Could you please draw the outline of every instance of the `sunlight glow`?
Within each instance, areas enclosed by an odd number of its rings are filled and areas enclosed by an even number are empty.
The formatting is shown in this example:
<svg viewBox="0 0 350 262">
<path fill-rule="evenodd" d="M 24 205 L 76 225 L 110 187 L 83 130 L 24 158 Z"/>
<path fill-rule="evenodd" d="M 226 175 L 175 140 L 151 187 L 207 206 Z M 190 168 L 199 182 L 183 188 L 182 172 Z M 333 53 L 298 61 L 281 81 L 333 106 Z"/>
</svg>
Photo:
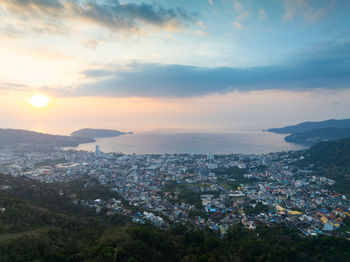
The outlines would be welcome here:
<svg viewBox="0 0 350 262">
<path fill-rule="evenodd" d="M 31 105 L 37 108 L 43 108 L 47 106 L 48 106 L 49 99 L 45 95 L 39 94 L 33 96 L 27 100 Z"/>
</svg>

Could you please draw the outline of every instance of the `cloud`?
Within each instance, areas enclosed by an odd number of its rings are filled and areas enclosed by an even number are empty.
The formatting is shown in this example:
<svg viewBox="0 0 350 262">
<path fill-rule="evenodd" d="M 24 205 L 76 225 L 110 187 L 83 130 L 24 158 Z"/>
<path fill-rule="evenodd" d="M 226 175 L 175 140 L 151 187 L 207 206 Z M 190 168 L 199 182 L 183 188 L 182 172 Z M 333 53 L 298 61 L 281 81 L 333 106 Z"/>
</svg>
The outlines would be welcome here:
<svg viewBox="0 0 350 262">
<path fill-rule="evenodd" d="M 244 11 L 244 7 L 242 3 L 239 1 L 236 0 L 232 3 L 234 4 L 234 8 L 236 12 L 242 12 Z"/>
<path fill-rule="evenodd" d="M 15 92 L 31 91 L 34 90 L 30 87 L 26 85 L 22 84 L 14 83 L 4 82 L 0 82 L 0 93 Z"/>
<path fill-rule="evenodd" d="M 350 42 L 342 44 L 331 43 L 313 46 L 278 65 L 272 66 L 245 68 L 247 69 L 225 67 L 211 68 L 181 65 L 146 64 L 132 64 L 124 68 L 120 67 L 109 69 L 91 70 L 83 72 L 88 82 L 82 83 L 76 87 L 69 90 L 66 95 L 73 96 L 101 96 L 124 97 L 189 97 L 215 93 L 226 93 L 235 90 L 244 91 L 274 89 L 297 90 L 306 90 L 316 88 L 330 89 L 343 88 L 350 88 Z"/>
<path fill-rule="evenodd" d="M 0 4 L 6 7 L 8 11 L 25 16 L 40 15 L 57 15 L 59 11 L 63 10 L 63 6 L 60 1 L 56 0 L 10 0 L 12 1 L 4 0 L 0 0 Z"/>
<path fill-rule="evenodd" d="M 243 30 L 243 28 L 242 24 L 236 21 L 236 22 L 233 23 L 235 27 L 241 30 L 242 28 Z"/>
<path fill-rule="evenodd" d="M 246 11 L 242 12 L 237 18 L 236 21 L 239 21 L 244 20 L 250 17 L 250 15 L 248 11 Z"/>
<path fill-rule="evenodd" d="M 198 24 L 202 29 L 206 29 L 207 28 L 205 24 L 201 21 L 199 21 Z"/>
<path fill-rule="evenodd" d="M 0 0 L 0 6 L 6 7 L 7 11 L 22 18 L 55 22 L 59 23 L 70 20 L 77 22 L 87 22 L 91 24 L 98 25 L 113 31 L 119 31 L 138 32 L 141 26 L 146 24 L 160 29 L 173 30 L 184 27 L 186 22 L 192 22 L 192 14 L 187 13 L 185 9 L 181 8 L 165 8 L 159 5 L 153 5 L 145 3 L 121 3 L 117 0 L 107 0 L 103 1 L 93 0 L 89 1 L 69 0 L 14 0 L 10 1 L 6 0 Z"/>
<path fill-rule="evenodd" d="M 91 70 L 86 70 L 82 72 L 82 75 L 86 78 L 96 78 L 107 77 L 113 75 L 113 71 L 112 70 L 102 69 L 89 69 Z"/>
<path fill-rule="evenodd" d="M 194 33 L 199 36 L 202 36 L 203 37 L 208 35 L 208 33 L 202 30 L 195 30 Z"/>
<path fill-rule="evenodd" d="M 251 16 L 250 15 L 249 11 L 245 10 L 245 8 L 241 2 L 236 0 L 232 3 L 234 4 L 234 8 L 237 14 L 238 14 L 233 24 L 234 24 L 235 27 L 240 30 L 243 29 L 242 21 L 247 19 Z"/>
<path fill-rule="evenodd" d="M 299 16 L 303 17 L 305 20 L 314 21 L 318 20 L 334 8 L 337 3 L 337 0 L 333 0 L 327 1 L 328 5 L 321 7 L 316 7 L 318 2 L 319 1 L 301 0 L 284 0 L 284 4 L 286 12 L 285 13 L 282 18 L 282 22 L 286 22 L 290 21 L 294 19 L 294 17 Z"/>
<path fill-rule="evenodd" d="M 96 40 L 92 39 L 88 39 L 88 40 L 83 41 L 83 43 L 82 43 L 85 48 L 92 49 L 96 49 L 98 45 L 98 42 Z"/>
<path fill-rule="evenodd" d="M 267 17 L 266 10 L 262 8 L 260 8 L 259 11 L 259 19 L 261 20 L 265 20 Z"/>
</svg>

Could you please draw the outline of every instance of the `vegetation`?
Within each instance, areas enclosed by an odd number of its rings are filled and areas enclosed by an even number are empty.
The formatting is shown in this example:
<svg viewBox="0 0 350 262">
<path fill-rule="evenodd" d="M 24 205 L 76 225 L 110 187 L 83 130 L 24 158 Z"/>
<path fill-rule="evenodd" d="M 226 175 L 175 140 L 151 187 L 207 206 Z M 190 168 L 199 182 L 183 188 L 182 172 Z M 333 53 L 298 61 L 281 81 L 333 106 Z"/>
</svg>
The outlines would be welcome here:
<svg viewBox="0 0 350 262">
<path fill-rule="evenodd" d="M 331 119 L 329 120 L 318 122 L 304 122 L 296 125 L 288 126 L 280 128 L 276 128 L 268 129 L 267 131 L 281 134 L 285 134 L 300 133 L 312 130 L 320 129 L 325 128 L 350 128 L 350 119 L 346 119 L 340 120 Z"/>
<path fill-rule="evenodd" d="M 0 183 L 8 185 L 13 188 L 6 191 L 0 191 L 0 207 L 5 207 L 5 211 L 0 213 L 0 261 L 103 261 L 107 262 L 112 261 L 126 262 L 135 261 L 243 261 L 346 261 L 350 256 L 350 243 L 347 239 L 329 237 L 307 238 L 301 237 L 282 225 L 278 224 L 269 228 L 263 225 L 258 225 L 255 231 L 247 230 L 240 224 L 231 228 L 222 239 L 217 233 L 207 229 L 200 231 L 195 229 L 190 225 L 172 225 L 170 229 L 164 231 L 148 226 L 134 225 L 127 218 L 120 216 L 108 216 L 101 214 L 97 215 L 93 210 L 75 205 L 67 194 L 84 195 L 94 197 L 93 190 L 99 190 L 99 185 L 77 190 L 80 184 L 61 184 L 47 185 L 20 178 L 1 176 Z M 112 194 L 105 197 L 112 197 L 114 193 L 105 188 L 106 194 Z"/>
<path fill-rule="evenodd" d="M 68 146 L 76 146 L 82 143 L 96 142 L 93 138 L 81 137 L 64 136 L 45 134 L 31 131 L 15 129 L 0 129 L 0 146 L 4 146 L 9 145 L 22 143 L 36 145 L 41 145 L 41 146 L 45 145 Z"/>
<path fill-rule="evenodd" d="M 305 158 L 297 163 L 298 165 L 305 166 L 313 166 L 314 174 L 326 177 L 336 181 L 335 188 L 338 191 L 344 194 L 350 195 L 350 138 L 335 141 L 323 142 L 317 144 L 313 146 L 305 152 Z"/>
<path fill-rule="evenodd" d="M 267 131 L 282 134 L 290 134 L 284 139 L 288 142 L 298 143 L 308 145 L 312 145 L 322 141 L 326 141 L 346 138 L 350 136 L 350 119 L 338 120 L 330 119 L 332 120 L 328 120 L 319 122 L 304 122 L 296 125 L 280 128 L 276 128 L 270 129 Z"/>
<path fill-rule="evenodd" d="M 342 231 L 343 232 L 349 234 L 350 234 L 350 216 L 348 216 L 343 220 L 343 224 L 344 224 L 341 229 Z"/>
<path fill-rule="evenodd" d="M 178 200 L 182 201 L 182 202 L 194 205 L 199 208 L 201 208 L 201 200 L 200 195 L 201 195 L 199 187 L 196 185 L 191 185 L 183 183 L 169 183 L 165 186 L 164 191 L 169 192 L 173 194 L 177 194 Z"/>
<path fill-rule="evenodd" d="M 252 183 L 250 182 L 255 181 L 255 179 L 245 178 L 244 175 L 248 173 L 246 169 L 242 169 L 237 167 L 233 167 L 229 168 L 225 168 L 216 170 L 215 173 L 216 174 L 218 183 L 228 189 L 237 190 L 237 187 L 241 184 Z M 264 168 L 264 166 L 263 166 L 257 168 Z"/>
<path fill-rule="evenodd" d="M 71 134 L 71 136 L 76 137 L 85 137 L 94 138 L 109 137 L 113 137 L 122 135 L 126 134 L 128 133 L 123 132 L 117 130 L 101 129 L 97 129 L 85 128 L 76 131 Z M 128 134 L 130 134 L 133 132 L 129 132 Z"/>
<path fill-rule="evenodd" d="M 316 129 L 298 133 L 294 133 L 284 138 L 288 142 L 298 143 L 308 145 L 312 145 L 319 142 L 324 141 L 340 139 L 350 137 L 350 128 L 324 128 L 320 129 Z"/>
<path fill-rule="evenodd" d="M 260 202 L 253 207 L 249 205 L 245 206 L 243 210 L 246 215 L 255 215 L 261 213 L 267 213 L 270 209 L 269 207 L 265 205 Z"/>
</svg>

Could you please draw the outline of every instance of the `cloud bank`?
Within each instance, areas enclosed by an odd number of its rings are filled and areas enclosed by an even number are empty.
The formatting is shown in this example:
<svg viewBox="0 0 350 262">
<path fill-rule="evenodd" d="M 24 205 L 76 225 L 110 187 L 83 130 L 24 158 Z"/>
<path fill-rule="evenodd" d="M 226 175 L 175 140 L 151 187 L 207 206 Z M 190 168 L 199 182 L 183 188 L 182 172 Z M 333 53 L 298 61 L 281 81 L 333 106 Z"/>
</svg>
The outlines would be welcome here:
<svg viewBox="0 0 350 262">
<path fill-rule="evenodd" d="M 350 42 L 342 44 L 329 43 L 321 45 L 317 45 L 290 58 L 279 65 L 247 68 L 247 69 L 226 67 L 211 68 L 181 65 L 147 64 L 131 64 L 127 68 L 88 70 L 82 73 L 89 82 L 81 84 L 66 93 L 70 96 L 100 96 L 123 97 L 191 97 L 214 93 L 226 93 L 234 90 L 243 91 L 272 89 L 303 90 L 317 88 L 331 89 L 340 88 L 349 88 L 350 74 Z"/>
</svg>

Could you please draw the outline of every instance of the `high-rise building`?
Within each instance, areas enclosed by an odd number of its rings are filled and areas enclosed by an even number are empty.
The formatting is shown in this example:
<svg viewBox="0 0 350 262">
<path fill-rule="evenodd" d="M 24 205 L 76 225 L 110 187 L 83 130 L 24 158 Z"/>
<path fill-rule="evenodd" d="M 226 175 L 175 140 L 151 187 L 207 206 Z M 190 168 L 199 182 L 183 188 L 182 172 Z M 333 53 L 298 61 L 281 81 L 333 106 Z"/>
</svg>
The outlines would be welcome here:
<svg viewBox="0 0 350 262">
<path fill-rule="evenodd" d="M 96 157 L 99 157 L 101 154 L 99 145 L 96 145 L 95 154 Z"/>
</svg>

